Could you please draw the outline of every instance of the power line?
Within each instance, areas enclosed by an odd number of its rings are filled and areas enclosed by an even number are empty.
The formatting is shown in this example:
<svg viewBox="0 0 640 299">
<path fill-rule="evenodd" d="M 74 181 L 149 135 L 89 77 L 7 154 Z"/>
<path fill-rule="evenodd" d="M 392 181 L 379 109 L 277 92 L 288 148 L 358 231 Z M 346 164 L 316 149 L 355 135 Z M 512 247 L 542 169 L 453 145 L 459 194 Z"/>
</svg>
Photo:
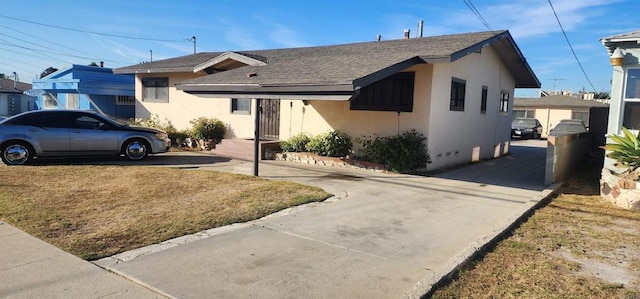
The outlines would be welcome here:
<svg viewBox="0 0 640 299">
<path fill-rule="evenodd" d="M 563 34 L 570 48 L 572 53 L 580 68 L 582 72 L 592 88 L 593 92 L 597 92 L 594 86 L 583 67 L 574 50 L 563 27 L 555 10 L 551 2 L 551 0 L 547 0 L 560 27 Z"/>
<path fill-rule="evenodd" d="M 169 42 L 190 42 L 192 39 L 171 40 L 163 39 L 145 38 L 129 36 L 120 35 L 103 33 L 77 29 L 48 24 L 21 19 L 4 15 L 0 15 L 0 17 L 14 20 L 27 23 L 64 30 L 85 33 L 113 37 L 129 39 L 142 40 L 148 41 Z"/>
<path fill-rule="evenodd" d="M 489 31 L 494 32 L 494 30 L 486 20 L 477 9 L 473 3 L 472 4 L 471 0 L 463 0 L 463 1 L 467 6 L 480 20 Z"/>
<path fill-rule="evenodd" d="M 30 33 L 23 32 L 7 26 L 0 24 L 0 27 L 4 27 L 5 28 L 25 35 L 36 39 L 39 41 L 42 41 L 77 52 L 86 55 L 92 55 L 91 53 L 85 52 L 78 49 L 75 49 L 62 44 L 47 40 L 43 38 L 29 34 Z M 107 62 L 116 63 L 122 63 L 117 61 L 104 59 L 99 59 L 99 60 Z M 4 35 L 15 39 L 22 40 L 15 37 L 6 34 L 2 34 Z M 54 50 L 54 49 L 47 47 L 38 44 L 38 46 L 48 49 Z M 24 41 L 31 44 L 35 44 L 26 41 Z"/>
</svg>

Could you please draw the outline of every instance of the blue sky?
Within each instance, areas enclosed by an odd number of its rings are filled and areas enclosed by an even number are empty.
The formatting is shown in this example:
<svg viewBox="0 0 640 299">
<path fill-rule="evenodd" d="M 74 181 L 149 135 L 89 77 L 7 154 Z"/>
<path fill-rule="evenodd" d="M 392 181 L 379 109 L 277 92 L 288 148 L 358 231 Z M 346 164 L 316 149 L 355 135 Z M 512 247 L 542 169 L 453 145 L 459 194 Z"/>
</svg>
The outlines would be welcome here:
<svg viewBox="0 0 640 299">
<path fill-rule="evenodd" d="M 196 51 L 249 50 L 339 44 L 374 40 L 379 33 L 383 40 L 402 38 L 404 29 L 410 29 L 412 38 L 416 35 L 418 20 L 424 20 L 424 36 L 489 30 L 468 6 L 474 6 L 493 30 L 508 29 L 545 89 L 610 91 L 611 68 L 608 56 L 599 39 L 605 37 L 640 29 L 637 0 L 551 0 L 571 44 L 593 86 L 588 81 L 577 63 L 554 15 L 548 0 L 427 0 L 315 1 L 285 0 L 275 1 L 185 0 L 181 1 L 81 0 L 52 1 L 48 0 L 0 0 L 3 9 L 0 13 L 0 72 L 9 75 L 16 71 L 20 80 L 28 83 L 50 65 L 60 69 L 72 65 L 103 61 L 106 67 L 120 67 L 147 61 L 175 57 L 193 53 L 192 36 L 196 36 Z M 539 90 L 524 89 L 516 91 L 516 96 L 536 96 Z M 75 29 L 76 31 L 60 29 L 55 26 Z"/>
</svg>

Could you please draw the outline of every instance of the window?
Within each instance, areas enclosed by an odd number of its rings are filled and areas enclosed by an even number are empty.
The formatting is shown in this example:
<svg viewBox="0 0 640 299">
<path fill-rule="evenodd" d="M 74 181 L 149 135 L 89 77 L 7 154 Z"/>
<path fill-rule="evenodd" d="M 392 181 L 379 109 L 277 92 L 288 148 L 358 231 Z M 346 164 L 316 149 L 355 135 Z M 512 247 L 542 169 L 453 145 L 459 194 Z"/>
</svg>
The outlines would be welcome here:
<svg viewBox="0 0 640 299">
<path fill-rule="evenodd" d="M 481 101 L 481 114 L 486 114 L 487 107 L 487 103 L 488 87 L 486 86 L 482 86 Z"/>
<path fill-rule="evenodd" d="M 589 122 L 589 112 L 574 112 L 576 111 L 572 112 L 572 119 L 576 119 L 581 120 L 584 124 L 588 124 Z"/>
<path fill-rule="evenodd" d="M 251 108 L 251 99 L 245 98 L 235 98 L 231 99 L 231 113 L 234 114 L 250 114 Z"/>
<path fill-rule="evenodd" d="M 44 108 L 47 109 L 54 109 L 58 107 L 58 103 L 54 96 L 49 94 L 44 94 L 46 95 L 43 95 Z"/>
<path fill-rule="evenodd" d="M 465 97 L 466 81 L 461 79 L 455 78 L 455 76 L 452 80 L 451 87 L 450 110 L 453 111 L 464 111 Z"/>
<path fill-rule="evenodd" d="M 354 97 L 350 102 L 350 110 L 385 111 L 412 112 L 415 80 L 415 72 L 400 72 L 366 86 L 360 88 Z"/>
<path fill-rule="evenodd" d="M 624 127 L 629 129 L 640 130 L 640 68 L 631 68 L 627 70 L 624 97 L 623 124 Z"/>
<path fill-rule="evenodd" d="M 509 108 L 509 94 L 508 92 L 503 90 L 500 95 L 500 112 L 503 113 L 507 113 Z"/>
<path fill-rule="evenodd" d="M 142 78 L 143 94 L 143 101 L 160 102 L 170 102 L 168 97 L 169 93 L 168 86 L 168 78 Z"/>
<path fill-rule="evenodd" d="M 66 94 L 66 105 L 68 109 L 78 109 L 79 107 L 79 95 L 77 94 Z"/>
<path fill-rule="evenodd" d="M 116 98 L 116 105 L 124 105 L 131 106 L 135 105 L 135 100 L 136 100 L 134 96 L 128 96 L 118 95 Z"/>
<path fill-rule="evenodd" d="M 535 111 L 533 110 L 514 110 L 513 113 L 513 118 L 535 118 Z"/>
</svg>

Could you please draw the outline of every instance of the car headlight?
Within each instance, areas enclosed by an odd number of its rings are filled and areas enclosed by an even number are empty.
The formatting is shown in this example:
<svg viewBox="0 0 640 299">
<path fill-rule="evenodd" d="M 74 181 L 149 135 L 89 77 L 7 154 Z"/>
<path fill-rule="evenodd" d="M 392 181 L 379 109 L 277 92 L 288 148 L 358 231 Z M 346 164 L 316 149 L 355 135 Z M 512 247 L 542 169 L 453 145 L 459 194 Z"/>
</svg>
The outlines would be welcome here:
<svg viewBox="0 0 640 299">
<path fill-rule="evenodd" d="M 532 132 L 534 130 L 530 128 L 526 128 L 528 129 L 524 129 L 524 131 L 528 132 Z"/>
<path fill-rule="evenodd" d="M 156 138 L 161 139 L 159 140 L 164 140 L 168 139 L 168 134 L 163 132 L 160 132 L 155 134 Z"/>
</svg>

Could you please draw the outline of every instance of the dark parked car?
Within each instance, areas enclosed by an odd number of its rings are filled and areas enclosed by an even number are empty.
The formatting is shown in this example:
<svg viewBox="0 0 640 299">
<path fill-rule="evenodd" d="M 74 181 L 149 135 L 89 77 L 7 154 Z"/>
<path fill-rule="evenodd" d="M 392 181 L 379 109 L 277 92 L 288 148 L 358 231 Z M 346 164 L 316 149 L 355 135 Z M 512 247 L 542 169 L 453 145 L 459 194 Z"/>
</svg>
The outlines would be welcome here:
<svg viewBox="0 0 640 299">
<path fill-rule="evenodd" d="M 158 129 L 131 126 L 115 118 L 94 111 L 80 110 L 38 110 L 23 113 L 12 117 L 0 122 L 0 157 L 6 165 L 20 165 L 29 163 L 34 157 L 42 158 L 47 157 L 110 156 L 117 156 L 122 155 L 131 160 L 141 160 L 149 154 L 167 152 L 170 146 L 170 141 L 166 133 Z"/>
<path fill-rule="evenodd" d="M 557 136 L 571 134 L 587 132 L 587 128 L 581 120 L 571 119 L 567 119 L 565 120 L 561 120 L 549 133 L 550 136 Z"/>
<path fill-rule="evenodd" d="M 537 119 L 533 118 L 516 118 L 512 121 L 511 130 L 511 136 L 514 137 L 527 138 L 540 139 L 542 132 L 542 125 Z"/>
</svg>

